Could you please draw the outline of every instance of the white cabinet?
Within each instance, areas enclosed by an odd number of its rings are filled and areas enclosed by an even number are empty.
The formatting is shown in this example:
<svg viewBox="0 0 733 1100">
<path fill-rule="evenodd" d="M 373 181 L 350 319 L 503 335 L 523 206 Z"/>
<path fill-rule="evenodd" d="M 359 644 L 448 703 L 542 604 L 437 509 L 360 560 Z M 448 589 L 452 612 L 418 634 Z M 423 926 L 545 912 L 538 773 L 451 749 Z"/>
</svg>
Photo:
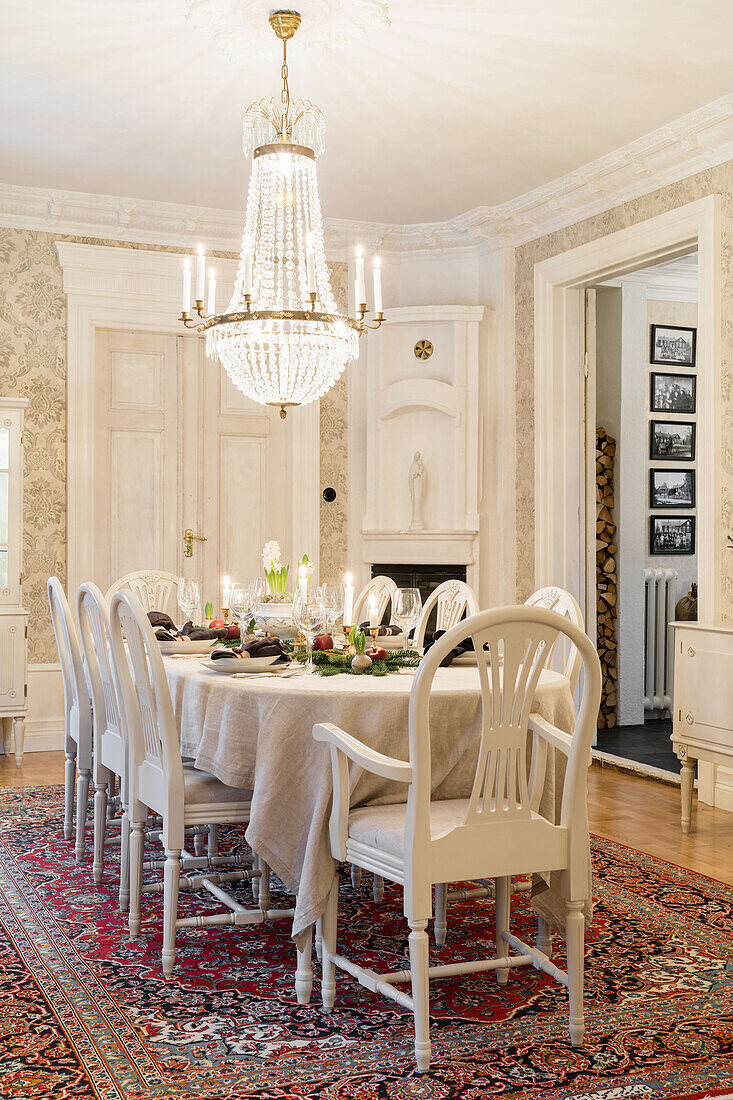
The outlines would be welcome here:
<svg viewBox="0 0 733 1100">
<path fill-rule="evenodd" d="M 671 624 L 675 633 L 674 705 L 672 742 L 681 764 L 681 779 L 682 797 L 681 823 L 683 834 L 690 831 L 695 760 L 701 760 L 731 768 L 733 764 L 733 624 L 721 623 L 676 622 Z"/>
<path fill-rule="evenodd" d="M 16 765 L 22 762 L 27 701 L 27 613 L 22 606 L 22 439 L 24 410 L 28 401 L 20 399 L 0 398 L 0 716 L 2 720 L 5 752 L 9 751 L 11 735 L 14 739 Z"/>
</svg>

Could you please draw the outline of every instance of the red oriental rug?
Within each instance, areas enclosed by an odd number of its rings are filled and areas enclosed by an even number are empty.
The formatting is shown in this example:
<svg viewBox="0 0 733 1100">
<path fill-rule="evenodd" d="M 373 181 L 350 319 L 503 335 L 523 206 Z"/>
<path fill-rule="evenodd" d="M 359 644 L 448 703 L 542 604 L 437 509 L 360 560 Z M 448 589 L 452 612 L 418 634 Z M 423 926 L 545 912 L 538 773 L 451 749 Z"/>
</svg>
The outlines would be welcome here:
<svg viewBox="0 0 733 1100">
<path fill-rule="evenodd" d="M 382 1100 L 501 1097 L 509 1100 L 623 1100 L 637 1098 L 689 1100 L 733 1092 L 733 899 L 730 887 L 603 840 L 593 840 L 597 916 L 587 944 L 586 991 L 587 1030 L 585 1047 L 574 1051 L 568 1041 L 566 992 L 532 968 L 513 972 L 502 990 L 489 974 L 431 982 L 433 1062 L 429 1076 L 417 1076 L 412 1058 L 412 1016 L 394 1003 L 367 993 L 345 976 L 339 976 L 336 1009 L 329 1017 L 320 1011 L 317 967 L 312 1006 L 298 1007 L 293 994 L 294 952 L 285 922 L 266 928 L 185 930 L 179 934 L 175 978 L 165 982 L 160 969 L 161 898 L 146 894 L 142 937 L 129 943 L 111 878 L 94 887 L 89 862 L 77 868 L 61 830 L 61 789 L 46 787 L 2 791 L 0 799 L 0 1097 L 10 1100 L 134 1100 L 223 1100 L 295 1098 Z M 405 964 L 406 934 L 397 891 L 388 889 L 383 906 L 372 905 L 369 875 L 360 893 L 343 888 L 341 928 L 344 944 L 383 970 Z M 448 945 L 435 955 L 445 962 L 493 951 L 490 901 L 450 907 Z M 535 926 L 525 897 L 515 900 L 514 922 L 524 936 Z M 182 909 L 197 904 L 183 894 Z"/>
</svg>

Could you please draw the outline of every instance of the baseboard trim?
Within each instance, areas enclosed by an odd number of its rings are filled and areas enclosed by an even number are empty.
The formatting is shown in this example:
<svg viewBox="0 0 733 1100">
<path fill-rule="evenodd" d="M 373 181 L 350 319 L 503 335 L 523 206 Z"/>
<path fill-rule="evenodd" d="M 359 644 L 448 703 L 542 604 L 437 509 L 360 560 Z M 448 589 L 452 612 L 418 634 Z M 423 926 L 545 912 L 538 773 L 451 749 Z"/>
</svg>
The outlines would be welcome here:
<svg viewBox="0 0 733 1100">
<path fill-rule="evenodd" d="M 32 719 L 26 719 L 25 730 L 24 753 L 44 751 L 53 751 L 64 750 L 64 725 L 52 720 Z M 11 737 L 9 756 L 14 754 L 14 745 Z"/>
<path fill-rule="evenodd" d="M 592 762 L 600 766 L 623 772 L 657 780 L 666 784 L 679 787 L 681 783 L 679 775 L 644 763 L 623 758 L 594 749 L 592 753 Z"/>
</svg>

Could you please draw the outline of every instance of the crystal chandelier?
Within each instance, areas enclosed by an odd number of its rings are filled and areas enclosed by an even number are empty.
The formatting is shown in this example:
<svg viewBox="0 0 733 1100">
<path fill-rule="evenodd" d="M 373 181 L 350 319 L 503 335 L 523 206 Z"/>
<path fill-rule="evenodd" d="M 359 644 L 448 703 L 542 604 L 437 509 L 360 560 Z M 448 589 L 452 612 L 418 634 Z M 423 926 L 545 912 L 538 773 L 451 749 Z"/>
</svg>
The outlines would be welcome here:
<svg viewBox="0 0 733 1100">
<path fill-rule="evenodd" d="M 287 43 L 302 22 L 297 11 L 275 11 L 268 20 L 283 47 L 281 101 L 261 100 L 248 107 L 244 119 L 244 152 L 253 156 L 242 247 L 233 294 L 226 313 L 216 314 L 214 271 L 209 271 L 207 300 L 205 304 L 206 263 L 201 246 L 196 257 L 195 318 L 191 313 L 191 263 L 184 262 L 181 322 L 206 334 L 207 356 L 220 362 L 234 385 L 256 403 L 278 407 L 284 419 L 287 408 L 316 401 L 333 386 L 347 364 L 358 357 L 359 336 L 368 328 L 378 328 L 383 320 L 380 260 L 373 261 L 374 307 L 373 324 L 367 321 L 364 260 L 360 247 L 357 251 L 355 274 L 356 318 L 340 314 L 331 288 L 324 247 L 324 235 L 316 172 L 316 157 L 323 152 L 325 132 L 322 112 L 308 101 L 291 101 L 288 83 Z"/>
</svg>

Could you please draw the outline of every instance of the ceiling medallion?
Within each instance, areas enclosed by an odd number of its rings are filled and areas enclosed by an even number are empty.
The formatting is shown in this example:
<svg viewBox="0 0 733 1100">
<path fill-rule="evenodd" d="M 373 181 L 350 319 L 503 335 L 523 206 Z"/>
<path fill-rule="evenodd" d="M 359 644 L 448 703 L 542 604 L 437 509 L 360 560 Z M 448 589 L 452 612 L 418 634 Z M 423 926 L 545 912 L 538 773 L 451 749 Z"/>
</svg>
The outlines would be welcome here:
<svg viewBox="0 0 733 1100">
<path fill-rule="evenodd" d="M 355 265 L 355 317 L 340 314 L 332 291 L 325 253 L 323 225 L 316 173 L 316 159 L 325 149 L 325 126 L 321 110 L 307 100 L 292 101 L 288 81 L 287 44 L 299 28 L 302 19 L 298 12 L 282 10 L 271 13 L 268 20 L 282 47 L 282 88 L 279 99 L 261 100 L 250 105 L 244 116 L 243 150 L 253 157 L 240 259 L 233 294 L 225 313 L 216 312 L 216 283 L 213 270 L 208 271 L 208 291 L 205 301 L 206 262 L 200 245 L 195 267 L 196 287 L 193 312 L 191 306 L 192 269 L 189 259 L 184 261 L 181 323 L 206 335 L 207 357 L 220 362 L 234 385 L 255 403 L 278 407 L 284 419 L 289 407 L 313 403 L 332 387 L 347 364 L 358 357 L 360 336 L 368 329 L 380 327 L 384 319 L 380 260 L 375 258 L 373 272 L 374 319 L 367 321 L 364 257 L 358 247 Z"/>
<path fill-rule="evenodd" d="M 312 45 L 331 50 L 339 48 L 373 28 L 386 28 L 390 27 L 389 6 L 388 0 L 300 0 L 299 9 L 304 26 L 298 37 L 304 46 Z M 270 0 L 186 0 L 186 18 L 198 29 L 208 34 L 231 59 L 239 63 L 250 54 L 254 39 L 263 34 L 273 8 Z"/>
<path fill-rule="evenodd" d="M 432 342 L 426 339 L 421 339 L 414 346 L 414 353 L 415 357 L 421 360 L 428 360 L 432 355 L 434 350 Z"/>
</svg>

